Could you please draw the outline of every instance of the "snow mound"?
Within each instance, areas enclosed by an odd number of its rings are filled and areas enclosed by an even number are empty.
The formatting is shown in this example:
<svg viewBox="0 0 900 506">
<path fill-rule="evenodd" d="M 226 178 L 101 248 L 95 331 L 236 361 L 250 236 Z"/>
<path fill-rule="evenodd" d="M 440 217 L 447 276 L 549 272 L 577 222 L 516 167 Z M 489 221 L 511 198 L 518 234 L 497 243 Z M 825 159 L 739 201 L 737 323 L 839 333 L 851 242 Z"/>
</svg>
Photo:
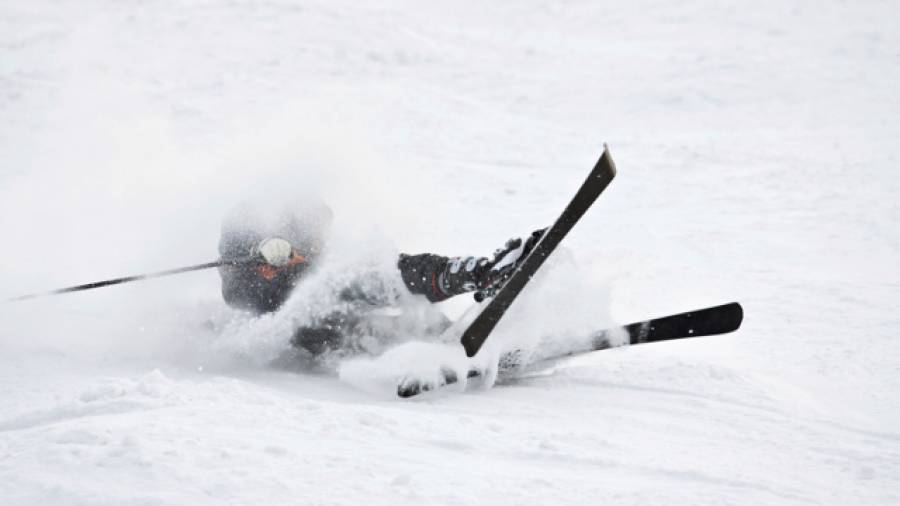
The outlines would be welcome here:
<svg viewBox="0 0 900 506">
<path fill-rule="evenodd" d="M 454 385 L 446 387 L 450 390 L 455 391 L 465 390 L 467 373 L 470 367 L 470 361 L 460 346 L 443 344 L 419 342 L 409 342 L 394 347 L 378 357 L 372 358 L 361 357 L 344 361 L 340 365 L 338 371 L 341 380 L 359 389 L 379 396 L 396 397 L 398 382 L 407 377 L 413 377 L 423 382 L 436 384 L 442 379 L 442 369 L 449 369 L 455 372 L 460 381 Z"/>
<path fill-rule="evenodd" d="M 175 383 L 157 369 L 137 379 L 127 378 L 103 378 L 84 388 L 71 399 L 61 400 L 51 407 L 27 412 L 5 419 L 0 419 L 0 431 L 16 430 L 51 424 L 62 421 L 95 416 L 110 415 L 157 408 L 172 403 L 170 398 Z"/>
</svg>

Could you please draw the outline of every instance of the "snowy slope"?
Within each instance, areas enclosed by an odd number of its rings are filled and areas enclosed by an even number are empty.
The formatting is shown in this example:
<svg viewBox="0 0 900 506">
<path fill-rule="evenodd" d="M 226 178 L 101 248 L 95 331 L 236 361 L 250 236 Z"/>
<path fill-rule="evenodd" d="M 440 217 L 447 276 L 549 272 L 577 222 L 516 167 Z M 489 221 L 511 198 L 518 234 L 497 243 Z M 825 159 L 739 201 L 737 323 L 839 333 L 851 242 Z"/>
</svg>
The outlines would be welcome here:
<svg viewBox="0 0 900 506">
<path fill-rule="evenodd" d="M 0 504 L 897 504 L 900 500 L 900 319 L 900 214 L 895 146 L 900 130 L 900 6 L 892 1 L 620 2 L 537 1 L 424 5 L 420 2 L 278 1 L 37 1 L 0 3 L 0 296 L 211 260 L 222 215 L 241 195 L 282 195 L 315 185 L 326 195 L 353 250 L 367 250 L 384 237 L 406 252 L 489 253 L 511 235 L 526 233 L 554 218 L 608 142 L 620 175 L 567 240 L 557 268 L 531 287 L 517 320 L 499 326 L 497 339 L 511 343 L 538 333 L 568 333 L 735 300 L 746 307 L 745 327 L 729 336 L 612 350 L 573 359 L 539 375 L 484 391 L 452 392 L 406 403 L 355 388 L 332 375 L 291 370 L 266 362 L 283 341 L 255 332 L 216 333 L 205 323 L 227 317 L 214 271 L 0 307 Z M 442 308 L 456 317 L 471 303 L 466 298 Z"/>
</svg>

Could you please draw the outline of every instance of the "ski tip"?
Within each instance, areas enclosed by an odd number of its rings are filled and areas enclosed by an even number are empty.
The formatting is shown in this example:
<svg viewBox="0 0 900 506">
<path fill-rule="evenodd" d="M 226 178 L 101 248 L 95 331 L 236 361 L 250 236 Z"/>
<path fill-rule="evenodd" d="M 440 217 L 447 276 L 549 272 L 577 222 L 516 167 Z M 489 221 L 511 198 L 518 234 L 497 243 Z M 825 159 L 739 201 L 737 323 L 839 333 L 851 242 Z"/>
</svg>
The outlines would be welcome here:
<svg viewBox="0 0 900 506">
<path fill-rule="evenodd" d="M 610 153 L 608 144 L 604 143 L 603 146 L 603 152 L 599 161 L 598 160 L 598 165 L 606 165 L 609 173 L 609 177 L 612 178 L 617 174 L 617 169 L 615 164 L 612 158 Z"/>
<path fill-rule="evenodd" d="M 743 321 L 744 317 L 744 312 L 742 307 L 739 302 L 734 302 L 730 304 L 733 308 L 734 312 L 735 330 L 739 329 Z"/>
<path fill-rule="evenodd" d="M 723 328 L 721 329 L 721 333 L 729 333 L 738 330 L 741 326 L 744 316 L 744 312 L 740 303 L 736 302 L 732 302 L 716 307 L 710 309 L 717 310 L 723 315 Z"/>
</svg>

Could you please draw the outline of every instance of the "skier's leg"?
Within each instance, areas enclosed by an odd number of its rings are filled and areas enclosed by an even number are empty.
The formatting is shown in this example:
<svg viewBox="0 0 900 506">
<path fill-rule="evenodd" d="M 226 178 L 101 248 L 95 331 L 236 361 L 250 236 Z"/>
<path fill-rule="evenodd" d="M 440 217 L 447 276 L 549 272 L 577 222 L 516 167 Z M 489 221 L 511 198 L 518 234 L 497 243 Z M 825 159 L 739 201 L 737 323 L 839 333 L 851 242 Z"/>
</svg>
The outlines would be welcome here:
<svg viewBox="0 0 900 506">
<path fill-rule="evenodd" d="M 355 319 L 351 318 L 346 314 L 335 312 L 308 325 L 296 329 L 290 343 L 295 347 L 306 350 L 313 355 L 317 356 L 329 351 L 340 349 L 345 346 L 346 335 L 355 324 Z"/>
</svg>

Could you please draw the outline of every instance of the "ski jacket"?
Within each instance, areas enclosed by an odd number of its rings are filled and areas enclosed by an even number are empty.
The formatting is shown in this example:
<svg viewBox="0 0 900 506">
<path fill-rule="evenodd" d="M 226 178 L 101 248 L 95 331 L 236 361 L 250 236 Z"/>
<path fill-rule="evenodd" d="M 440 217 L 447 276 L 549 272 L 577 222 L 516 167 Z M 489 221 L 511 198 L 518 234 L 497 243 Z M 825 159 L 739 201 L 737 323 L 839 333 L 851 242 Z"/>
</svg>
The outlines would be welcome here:
<svg viewBox="0 0 900 506">
<path fill-rule="evenodd" d="M 254 255 L 256 246 L 265 238 L 275 236 L 284 238 L 294 246 L 298 257 L 305 260 L 279 268 L 264 264 L 223 265 L 219 269 L 223 299 L 231 306 L 258 314 L 276 311 L 283 305 L 295 288 L 310 271 L 310 265 L 316 261 L 320 251 L 319 241 L 322 236 L 320 222 L 299 220 L 294 214 L 286 213 L 277 219 L 260 220 L 250 213 L 239 209 L 227 217 L 223 224 L 219 245 L 220 257 L 225 260 L 235 260 Z M 380 291 L 391 290 L 380 284 L 355 278 L 339 291 L 338 297 L 341 309 L 317 318 L 297 330 L 291 343 L 316 355 L 345 346 L 349 335 L 365 335 L 370 329 L 372 311 L 396 303 L 396 293 L 375 293 Z M 459 294 L 473 291 L 483 286 L 481 282 L 489 259 L 478 257 L 455 258 L 426 253 L 412 255 L 400 254 L 396 265 L 404 285 L 408 293 L 422 295 L 430 302 L 439 302 Z M 450 323 L 442 315 L 431 328 L 438 330 Z"/>
</svg>

